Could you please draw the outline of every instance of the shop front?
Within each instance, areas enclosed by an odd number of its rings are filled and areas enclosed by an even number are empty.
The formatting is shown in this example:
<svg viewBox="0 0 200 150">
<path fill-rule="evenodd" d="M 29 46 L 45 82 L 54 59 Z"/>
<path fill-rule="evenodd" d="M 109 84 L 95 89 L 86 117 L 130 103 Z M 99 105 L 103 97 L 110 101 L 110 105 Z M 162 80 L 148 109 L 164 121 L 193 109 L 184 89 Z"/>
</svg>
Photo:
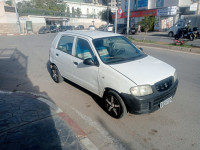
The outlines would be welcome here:
<svg viewBox="0 0 200 150">
<path fill-rule="evenodd" d="M 149 9 L 151 10 L 146 10 L 134 11 L 130 12 L 130 26 L 135 26 L 137 29 L 138 23 L 139 21 L 143 21 L 142 20 L 145 16 L 149 16 L 153 17 L 157 16 L 157 9 Z M 120 15 L 118 15 L 118 22 L 123 22 L 125 25 L 127 21 L 127 12 L 125 12 Z M 113 15 L 112 18 L 115 19 L 115 15 Z"/>
<path fill-rule="evenodd" d="M 174 25 L 178 19 L 178 7 L 176 6 L 171 6 L 173 7 L 169 7 L 158 9 L 157 10 L 157 17 L 156 17 L 158 21 L 157 20 L 157 24 L 154 26 L 154 30 L 159 31 L 167 31 L 170 27 Z"/>
</svg>

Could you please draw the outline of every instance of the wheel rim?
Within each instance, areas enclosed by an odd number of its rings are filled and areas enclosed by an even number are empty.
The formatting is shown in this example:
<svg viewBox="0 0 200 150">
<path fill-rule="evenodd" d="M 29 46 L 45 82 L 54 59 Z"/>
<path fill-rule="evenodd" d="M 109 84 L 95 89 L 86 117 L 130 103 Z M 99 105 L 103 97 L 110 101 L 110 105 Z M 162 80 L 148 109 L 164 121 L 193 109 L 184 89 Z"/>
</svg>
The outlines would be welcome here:
<svg viewBox="0 0 200 150">
<path fill-rule="evenodd" d="M 115 117 L 119 116 L 121 113 L 122 112 L 120 103 L 119 102 L 114 96 L 110 95 L 108 96 L 107 96 L 105 100 L 106 102 L 106 108 L 108 113 Z"/>
<path fill-rule="evenodd" d="M 54 81 L 58 81 L 58 75 L 57 68 L 56 70 L 53 66 L 52 71 L 52 76 L 54 80 Z"/>
</svg>

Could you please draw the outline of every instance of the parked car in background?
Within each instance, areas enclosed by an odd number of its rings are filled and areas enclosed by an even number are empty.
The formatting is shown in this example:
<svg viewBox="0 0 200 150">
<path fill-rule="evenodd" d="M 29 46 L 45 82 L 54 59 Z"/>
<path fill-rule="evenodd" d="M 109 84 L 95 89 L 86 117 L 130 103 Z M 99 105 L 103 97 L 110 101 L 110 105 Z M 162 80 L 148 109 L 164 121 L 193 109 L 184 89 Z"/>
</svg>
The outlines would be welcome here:
<svg viewBox="0 0 200 150">
<path fill-rule="evenodd" d="M 88 30 L 96 30 L 96 27 L 94 25 L 90 25 L 88 28 Z"/>
<path fill-rule="evenodd" d="M 58 30 L 57 26 L 53 25 L 50 26 L 50 31 L 51 33 L 55 33 L 59 31 Z"/>
<path fill-rule="evenodd" d="M 111 32 L 113 32 L 113 24 L 111 24 L 107 25 L 104 29 L 104 31 Z"/>
<path fill-rule="evenodd" d="M 79 30 L 84 30 L 84 25 L 79 25 L 74 29 Z"/>
<path fill-rule="evenodd" d="M 100 31 L 104 31 L 106 26 L 107 25 L 102 25 L 96 30 Z"/>
<path fill-rule="evenodd" d="M 144 53 L 141 49 L 139 49 L 125 37 L 119 34 L 97 31 L 77 31 L 62 32 L 58 33 L 52 43 L 49 56 L 52 79 L 57 83 L 61 82 L 65 78 L 92 92 L 102 98 L 106 112 L 114 118 L 122 118 L 127 112 L 139 114 L 150 113 L 159 109 L 172 102 L 172 99 L 176 92 L 178 84 L 176 69 L 164 62 Z"/>
<path fill-rule="evenodd" d="M 40 34 L 44 34 L 52 32 L 50 30 L 50 26 L 43 26 L 39 29 L 38 33 Z"/>
<path fill-rule="evenodd" d="M 117 24 L 117 33 L 124 34 L 128 33 L 127 32 L 127 24 Z M 129 34 L 135 34 L 137 30 L 133 27 L 129 27 Z M 115 32 L 115 26 L 113 29 L 113 32 Z"/>
<path fill-rule="evenodd" d="M 59 32 L 61 32 L 69 30 L 73 30 L 74 27 L 72 26 L 60 26 L 59 28 Z"/>
</svg>

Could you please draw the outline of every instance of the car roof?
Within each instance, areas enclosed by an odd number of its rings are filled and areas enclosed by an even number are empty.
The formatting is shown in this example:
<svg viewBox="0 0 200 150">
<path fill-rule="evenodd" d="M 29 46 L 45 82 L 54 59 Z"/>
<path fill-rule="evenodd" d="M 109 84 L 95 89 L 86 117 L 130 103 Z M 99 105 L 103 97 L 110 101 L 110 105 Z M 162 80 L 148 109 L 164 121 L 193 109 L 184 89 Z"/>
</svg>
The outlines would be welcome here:
<svg viewBox="0 0 200 150">
<path fill-rule="evenodd" d="M 72 31 L 67 31 L 59 33 L 61 34 L 68 34 L 79 35 L 87 37 L 94 39 L 106 37 L 117 36 L 122 36 L 122 35 L 110 32 L 96 31 L 83 30 L 79 31 L 81 30 L 74 30 Z"/>
</svg>

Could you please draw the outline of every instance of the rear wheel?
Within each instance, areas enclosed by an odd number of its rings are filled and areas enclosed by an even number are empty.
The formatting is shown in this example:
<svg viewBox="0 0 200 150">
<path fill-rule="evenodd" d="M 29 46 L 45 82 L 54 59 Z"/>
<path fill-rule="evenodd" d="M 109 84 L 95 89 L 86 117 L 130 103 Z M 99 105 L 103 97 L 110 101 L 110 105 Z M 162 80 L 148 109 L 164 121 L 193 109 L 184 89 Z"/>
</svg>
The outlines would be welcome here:
<svg viewBox="0 0 200 150">
<path fill-rule="evenodd" d="M 175 40 L 179 40 L 179 38 L 176 34 L 175 36 Z"/>
<path fill-rule="evenodd" d="M 173 32 L 169 32 L 168 35 L 169 37 L 173 37 L 174 36 Z"/>
<path fill-rule="evenodd" d="M 104 97 L 105 103 L 105 108 L 108 114 L 113 117 L 117 119 L 121 118 L 127 114 L 127 109 L 122 99 L 119 94 L 114 91 L 111 90 L 107 92 L 106 93 Z"/>
<path fill-rule="evenodd" d="M 56 65 L 53 65 L 51 68 L 51 75 L 53 80 L 57 83 L 59 83 L 63 81 L 63 78 L 60 73 Z"/>
<path fill-rule="evenodd" d="M 194 37 L 191 33 L 189 36 L 189 40 L 192 41 L 194 40 Z"/>
</svg>

